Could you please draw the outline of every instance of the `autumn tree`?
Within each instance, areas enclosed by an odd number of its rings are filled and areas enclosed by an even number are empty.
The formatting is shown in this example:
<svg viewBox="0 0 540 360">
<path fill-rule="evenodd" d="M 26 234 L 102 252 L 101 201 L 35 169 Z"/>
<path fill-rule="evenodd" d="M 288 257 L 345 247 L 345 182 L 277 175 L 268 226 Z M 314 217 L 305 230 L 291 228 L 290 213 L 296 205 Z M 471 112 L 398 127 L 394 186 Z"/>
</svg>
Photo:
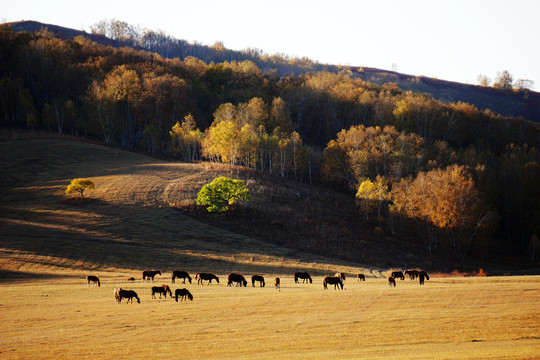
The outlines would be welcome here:
<svg viewBox="0 0 540 360">
<path fill-rule="evenodd" d="M 513 86 L 513 76 L 506 70 L 501 71 L 503 72 L 498 72 L 493 85 L 496 89 L 497 88 L 505 90 L 511 90 Z"/>
<path fill-rule="evenodd" d="M 169 133 L 170 137 L 170 146 L 171 150 L 174 154 L 179 156 L 186 161 L 195 161 L 201 158 L 201 143 L 203 134 L 196 126 L 194 118 L 191 114 L 187 114 L 181 124 L 177 122 L 176 124 Z"/>
<path fill-rule="evenodd" d="M 437 234 L 434 230 L 444 233 L 448 242 L 453 249 L 456 260 L 461 260 L 466 254 L 478 236 L 479 230 L 487 226 L 494 217 L 493 213 L 482 200 L 471 176 L 464 167 L 453 164 L 445 169 L 437 169 L 426 172 L 420 172 L 414 180 L 404 179 L 392 189 L 393 210 L 401 213 L 408 217 L 424 222 L 428 233 L 426 245 L 429 250 L 433 251 L 437 244 Z"/>
<path fill-rule="evenodd" d="M 84 193 L 86 190 L 90 190 L 95 189 L 95 185 L 94 184 L 91 180 L 82 178 L 76 178 L 78 179 L 73 179 L 70 184 L 65 191 L 66 195 L 69 195 L 73 193 L 78 192 L 80 195 L 83 200 L 84 198 Z"/>
</svg>

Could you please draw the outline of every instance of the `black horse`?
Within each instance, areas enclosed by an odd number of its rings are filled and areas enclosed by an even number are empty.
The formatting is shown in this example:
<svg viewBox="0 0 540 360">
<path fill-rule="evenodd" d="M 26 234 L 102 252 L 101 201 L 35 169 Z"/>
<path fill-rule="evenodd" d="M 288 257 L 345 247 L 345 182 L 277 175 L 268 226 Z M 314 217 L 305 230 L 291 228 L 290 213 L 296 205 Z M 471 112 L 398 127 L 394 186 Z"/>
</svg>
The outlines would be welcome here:
<svg viewBox="0 0 540 360">
<path fill-rule="evenodd" d="M 265 287 L 265 281 L 263 276 L 259 275 L 253 275 L 252 278 L 252 285 L 254 288 L 256 281 L 260 283 L 260 287 Z"/>
<path fill-rule="evenodd" d="M 189 299 L 191 301 L 193 301 L 193 296 L 187 289 L 183 288 L 184 289 L 176 289 L 175 292 L 175 299 L 177 303 L 179 295 L 181 297 L 181 301 Z"/>
<path fill-rule="evenodd" d="M 361 273 L 360 272 L 357 276 L 358 281 L 365 281 L 365 275 Z"/>
<path fill-rule="evenodd" d="M 130 300 L 133 304 L 133 298 L 136 298 L 138 303 L 140 303 L 140 300 L 135 291 L 131 290 L 124 290 L 120 289 L 118 292 L 118 296 L 120 303 L 124 298 L 127 299 L 126 303 L 129 303 Z"/>
<path fill-rule="evenodd" d="M 142 282 L 144 283 L 147 279 L 152 281 L 153 282 L 154 282 L 154 278 L 156 275 L 160 275 L 161 277 L 161 271 L 159 270 L 150 270 L 148 271 L 143 271 L 142 276 Z"/>
<path fill-rule="evenodd" d="M 394 277 L 390 277 L 389 276 L 388 281 L 389 286 L 393 286 L 396 287 L 395 277 L 394 279 Z"/>
<path fill-rule="evenodd" d="M 171 290 L 168 285 L 163 285 L 159 287 L 157 286 L 152 287 L 151 290 L 152 298 L 155 298 L 155 294 L 158 293 L 159 293 L 160 299 L 162 294 L 163 294 L 166 299 L 168 293 L 172 299 L 172 296 L 173 298 Z"/>
<path fill-rule="evenodd" d="M 100 287 L 100 281 L 98 277 L 96 276 L 90 275 L 88 276 L 87 277 L 87 286 L 91 287 L 90 286 L 91 283 L 95 285 L 97 284 L 98 287 Z"/>
<path fill-rule="evenodd" d="M 404 280 L 404 275 L 402 271 L 395 271 L 391 273 L 391 277 L 396 278 L 401 278 L 399 279 Z"/>
<path fill-rule="evenodd" d="M 343 289 L 343 282 L 340 277 L 336 276 L 328 276 L 324 278 L 323 282 L 323 286 L 325 290 L 327 289 L 327 285 L 330 284 L 330 285 L 334 285 L 334 289 L 339 288 Z"/>
<path fill-rule="evenodd" d="M 427 272 L 423 271 L 420 271 L 418 276 L 419 280 L 419 284 L 422 285 L 424 284 L 424 280 L 429 280 L 429 276 L 428 276 Z"/>
<path fill-rule="evenodd" d="M 219 278 L 215 275 L 211 273 L 197 273 L 195 277 L 195 280 L 196 278 L 198 284 L 203 284 L 203 281 L 209 281 L 208 284 L 209 286 L 213 279 L 214 280 L 219 284 Z"/>
<path fill-rule="evenodd" d="M 227 286 L 232 286 L 233 283 L 236 283 L 236 286 L 242 286 L 246 287 L 247 286 L 247 282 L 243 275 L 234 273 L 230 273 L 229 275 L 228 273 L 228 281 Z"/>
<path fill-rule="evenodd" d="M 295 280 L 295 283 L 299 283 L 299 280 L 297 279 L 303 279 L 303 283 L 305 283 L 307 281 L 309 281 L 309 283 L 312 283 L 312 279 L 310 275 L 306 272 L 296 272 L 294 276 Z"/>
<path fill-rule="evenodd" d="M 192 280 L 190 276 L 187 272 L 183 271 L 173 271 L 172 274 L 172 283 L 175 283 L 175 279 L 178 278 L 182 278 L 183 280 L 183 282 L 181 283 L 185 284 L 186 279 L 186 277 L 191 285 L 192 281 Z"/>
</svg>

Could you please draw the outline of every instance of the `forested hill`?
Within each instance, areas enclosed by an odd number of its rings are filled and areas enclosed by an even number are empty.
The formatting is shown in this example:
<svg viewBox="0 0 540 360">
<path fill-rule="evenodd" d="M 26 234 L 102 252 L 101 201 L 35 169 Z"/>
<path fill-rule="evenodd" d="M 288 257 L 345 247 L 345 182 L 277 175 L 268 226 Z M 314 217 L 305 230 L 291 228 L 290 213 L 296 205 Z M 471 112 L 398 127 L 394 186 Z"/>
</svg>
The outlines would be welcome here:
<svg viewBox="0 0 540 360">
<path fill-rule="evenodd" d="M 142 33 L 129 24 L 117 22 L 125 27 L 120 35 L 103 31 L 110 37 L 96 33 L 92 33 L 34 21 L 21 21 L 8 24 L 16 31 L 35 32 L 45 28 L 59 38 L 66 40 L 82 35 L 99 44 L 117 47 L 131 47 L 137 50 L 147 50 L 157 53 L 166 58 L 178 58 L 183 60 L 187 57 L 199 58 L 205 62 L 244 61 L 252 61 L 263 71 L 282 76 L 286 74 L 298 75 L 302 73 L 325 71 L 336 73 L 349 70 L 352 76 L 374 84 L 396 83 L 400 89 L 417 93 L 426 93 L 438 100 L 449 103 L 465 102 L 474 105 L 480 110 L 489 109 L 498 114 L 516 117 L 520 116 L 532 121 L 540 122 L 540 93 L 532 91 L 507 91 L 490 87 L 465 84 L 422 76 L 410 75 L 368 67 L 342 66 L 317 63 L 306 58 L 297 59 L 281 54 L 269 55 L 258 49 L 248 49 L 237 51 L 225 48 L 222 43 L 217 42 L 210 46 L 174 38 L 162 32 L 146 30 Z"/>
</svg>

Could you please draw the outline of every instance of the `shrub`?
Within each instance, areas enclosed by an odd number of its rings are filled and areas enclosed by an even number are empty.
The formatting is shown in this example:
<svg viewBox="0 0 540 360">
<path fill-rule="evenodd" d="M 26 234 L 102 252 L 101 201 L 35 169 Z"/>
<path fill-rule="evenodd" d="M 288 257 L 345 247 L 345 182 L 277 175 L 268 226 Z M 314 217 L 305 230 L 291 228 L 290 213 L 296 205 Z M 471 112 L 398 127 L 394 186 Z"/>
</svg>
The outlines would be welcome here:
<svg viewBox="0 0 540 360">
<path fill-rule="evenodd" d="M 197 201 L 196 201 L 198 205 L 210 205 L 207 209 L 210 212 L 224 212 L 229 210 L 229 205 L 233 205 L 238 201 L 250 201 L 251 197 L 248 190 L 244 185 L 244 181 L 225 177 L 219 177 L 214 179 L 211 183 L 204 185 L 198 194 Z"/>
</svg>

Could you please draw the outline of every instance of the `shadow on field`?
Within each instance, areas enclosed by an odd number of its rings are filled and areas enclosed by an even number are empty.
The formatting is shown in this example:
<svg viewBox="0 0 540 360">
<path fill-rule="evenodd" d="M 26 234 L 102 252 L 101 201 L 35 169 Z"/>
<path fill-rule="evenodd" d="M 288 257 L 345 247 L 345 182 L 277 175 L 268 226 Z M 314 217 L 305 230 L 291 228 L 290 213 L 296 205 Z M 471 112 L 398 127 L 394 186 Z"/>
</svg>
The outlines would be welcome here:
<svg viewBox="0 0 540 360">
<path fill-rule="evenodd" d="M 29 282 L 37 280 L 53 279 L 57 279 L 71 277 L 81 277 L 76 275 L 64 275 L 48 274 L 29 272 L 24 272 L 5 270 L 0 270 L 0 284 L 4 284 L 14 282 L 20 283 L 22 282 L 29 281 Z"/>
</svg>

